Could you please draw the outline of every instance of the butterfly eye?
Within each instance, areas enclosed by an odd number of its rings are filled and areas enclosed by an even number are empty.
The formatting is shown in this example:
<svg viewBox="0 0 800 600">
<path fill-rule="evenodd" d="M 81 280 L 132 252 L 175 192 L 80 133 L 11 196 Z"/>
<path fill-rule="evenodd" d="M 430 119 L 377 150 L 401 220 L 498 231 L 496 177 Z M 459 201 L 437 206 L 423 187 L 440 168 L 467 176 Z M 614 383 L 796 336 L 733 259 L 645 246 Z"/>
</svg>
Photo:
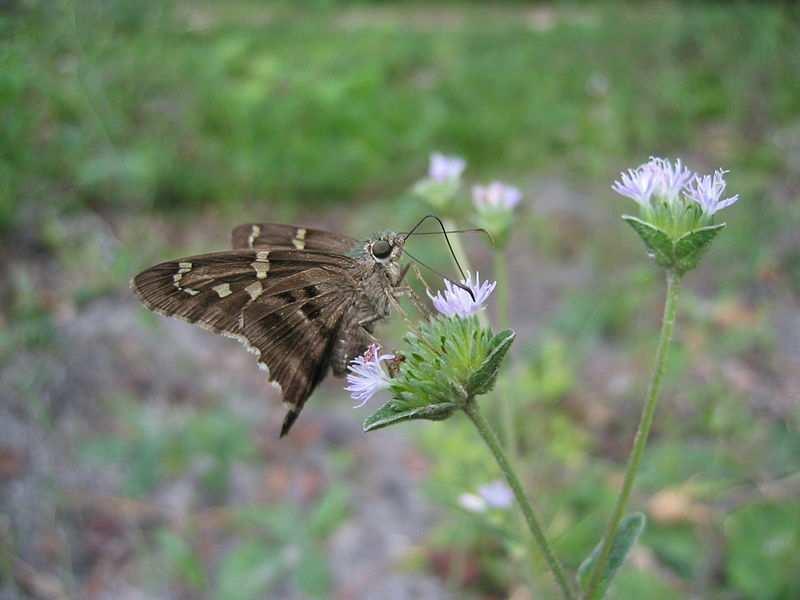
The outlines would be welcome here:
<svg viewBox="0 0 800 600">
<path fill-rule="evenodd" d="M 373 256 L 378 259 L 384 259 L 388 258 L 391 253 L 392 248 L 389 242 L 385 240 L 379 240 L 374 242 L 371 249 Z"/>
</svg>

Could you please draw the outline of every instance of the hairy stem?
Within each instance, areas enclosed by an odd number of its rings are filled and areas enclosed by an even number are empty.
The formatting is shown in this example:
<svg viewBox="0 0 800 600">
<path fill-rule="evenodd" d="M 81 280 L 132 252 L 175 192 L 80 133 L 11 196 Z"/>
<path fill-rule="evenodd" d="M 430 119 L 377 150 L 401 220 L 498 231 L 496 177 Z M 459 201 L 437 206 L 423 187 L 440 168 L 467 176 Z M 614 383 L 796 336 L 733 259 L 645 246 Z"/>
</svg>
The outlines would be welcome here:
<svg viewBox="0 0 800 600">
<path fill-rule="evenodd" d="M 486 420 L 480 412 L 476 403 L 471 400 L 466 403 L 464 410 L 475 426 L 486 444 L 493 454 L 508 483 L 512 490 L 525 518 L 528 527 L 534 539 L 543 553 L 548 564 L 553 573 L 565 599 L 571 600 L 575 598 L 572 589 L 562 566 L 553 553 L 521 484 L 511 464 L 504 453 L 499 441 Z"/>
<path fill-rule="evenodd" d="M 659 396 L 669 348 L 672 337 L 680 289 L 680 276 L 672 271 L 667 271 L 667 289 L 660 336 L 655 360 L 655 364 L 645 403 L 628 462 L 622 488 L 606 530 L 599 558 L 592 572 L 586 596 L 587 600 L 594 600 L 599 597 L 599 585 L 608 562 L 613 541 L 625 512 L 651 428 Z"/>
</svg>

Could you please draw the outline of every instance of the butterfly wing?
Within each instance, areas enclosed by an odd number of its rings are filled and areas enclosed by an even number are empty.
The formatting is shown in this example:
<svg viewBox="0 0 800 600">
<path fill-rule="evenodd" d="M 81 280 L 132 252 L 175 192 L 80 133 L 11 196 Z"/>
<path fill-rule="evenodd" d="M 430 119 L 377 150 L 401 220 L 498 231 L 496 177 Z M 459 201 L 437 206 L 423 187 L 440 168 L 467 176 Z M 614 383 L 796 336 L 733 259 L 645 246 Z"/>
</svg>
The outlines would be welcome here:
<svg viewBox="0 0 800 600">
<path fill-rule="evenodd" d="M 346 254 L 358 246 L 359 242 L 349 237 L 318 229 L 308 228 L 291 225 L 267 223 L 251 223 L 239 225 L 232 230 L 232 244 L 234 249 L 273 248 L 282 247 L 293 249 L 328 252 L 340 254 Z"/>
<path fill-rule="evenodd" d="M 357 299 L 357 289 L 349 270 L 354 262 L 348 257 L 330 253 L 280 249 L 238 250 L 201 255 L 162 263 L 144 271 L 133 279 L 132 287 L 145 306 L 157 313 L 178 318 L 217 333 L 237 339 L 256 355 L 260 367 L 268 370 L 268 379 L 280 386 L 288 412 L 281 431 L 282 436 L 288 432 L 309 396 L 328 371 L 331 349 L 338 336 L 343 317 Z"/>
</svg>

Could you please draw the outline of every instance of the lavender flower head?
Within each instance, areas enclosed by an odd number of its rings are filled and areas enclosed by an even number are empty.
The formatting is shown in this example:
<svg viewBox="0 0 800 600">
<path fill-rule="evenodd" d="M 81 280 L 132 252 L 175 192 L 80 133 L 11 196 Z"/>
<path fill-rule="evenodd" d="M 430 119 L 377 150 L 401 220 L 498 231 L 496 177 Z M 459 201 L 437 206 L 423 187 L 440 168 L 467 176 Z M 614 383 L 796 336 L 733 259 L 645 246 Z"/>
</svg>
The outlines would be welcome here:
<svg viewBox="0 0 800 600">
<path fill-rule="evenodd" d="M 460 178 L 466 166 L 466 162 L 463 158 L 456 156 L 450 156 L 439 153 L 432 153 L 430 157 L 429 170 L 429 178 L 434 181 L 439 183 L 448 182 L 457 182 Z"/>
<path fill-rule="evenodd" d="M 496 508 L 505 509 L 510 507 L 513 501 L 514 496 L 512 491 L 507 484 L 499 480 L 487 484 L 479 487 L 479 494 L 491 508 Z"/>
<path fill-rule="evenodd" d="M 458 502 L 461 507 L 471 512 L 481 513 L 485 512 L 488 508 L 501 509 L 508 509 L 512 504 L 514 496 L 512 490 L 503 482 L 498 480 L 479 487 L 477 494 L 466 492 L 459 496 Z"/>
<path fill-rule="evenodd" d="M 500 210 L 509 211 L 513 210 L 520 201 L 522 197 L 520 190 L 513 186 L 507 185 L 499 181 L 495 181 L 485 186 L 474 186 L 472 192 L 474 207 L 480 211 L 493 210 Z"/>
<path fill-rule="evenodd" d="M 718 169 L 712 175 L 696 176 L 691 180 L 684 193 L 686 198 L 695 202 L 700 206 L 702 211 L 706 216 L 711 217 L 718 211 L 734 204 L 738 200 L 739 194 L 720 200 L 726 188 L 727 184 L 723 176 L 730 171 Z"/>
<path fill-rule="evenodd" d="M 483 308 L 486 301 L 496 286 L 496 282 L 480 282 L 478 273 L 476 273 L 473 281 L 471 276 L 468 272 L 466 277 L 460 282 L 472 291 L 474 298 L 465 290 L 448 281 L 444 281 L 445 287 L 444 292 L 439 292 L 434 296 L 427 291 L 428 295 L 431 299 L 436 310 L 443 315 L 449 317 L 458 316 L 464 318 L 473 315 Z"/>
<path fill-rule="evenodd" d="M 381 361 L 395 358 L 392 354 L 380 355 L 380 347 L 376 344 L 371 344 L 363 355 L 358 357 L 351 361 L 346 379 L 347 384 L 345 390 L 350 392 L 352 398 L 357 402 L 356 408 L 363 407 L 370 398 L 380 390 L 389 388 L 390 380 L 387 374 L 381 366 Z"/>
<path fill-rule="evenodd" d="M 634 169 L 630 169 L 620 174 L 620 179 L 614 182 L 612 189 L 618 193 L 634 200 L 643 207 L 647 208 L 651 207 L 651 199 L 653 195 L 659 196 L 669 202 L 674 201 L 686 185 L 695 175 L 677 159 L 674 164 L 667 159 L 651 157 L 649 161 Z"/>
</svg>

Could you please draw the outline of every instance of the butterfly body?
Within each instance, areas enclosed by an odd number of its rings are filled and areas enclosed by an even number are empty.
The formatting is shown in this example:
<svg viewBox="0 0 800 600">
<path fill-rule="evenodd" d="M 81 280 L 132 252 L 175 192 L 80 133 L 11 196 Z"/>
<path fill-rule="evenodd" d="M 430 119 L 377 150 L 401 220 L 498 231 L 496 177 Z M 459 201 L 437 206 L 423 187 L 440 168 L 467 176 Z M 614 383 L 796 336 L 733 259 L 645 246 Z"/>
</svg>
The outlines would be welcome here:
<svg viewBox="0 0 800 600">
<path fill-rule="evenodd" d="M 247 224 L 235 228 L 232 235 L 233 250 L 189 257 L 162 263 L 145 270 L 133 279 L 132 288 L 144 305 L 154 312 L 188 321 L 213 332 L 237 339 L 256 355 L 259 366 L 268 371 L 268 379 L 279 386 L 288 410 L 280 434 L 288 433 L 310 395 L 330 369 L 337 377 L 346 374 L 348 363 L 374 343 L 374 325 L 389 316 L 397 297 L 406 289 L 403 282 L 406 270 L 400 263 L 405 237 L 391 232 L 379 234 L 363 242 L 321 230 L 278 224 Z"/>
</svg>

